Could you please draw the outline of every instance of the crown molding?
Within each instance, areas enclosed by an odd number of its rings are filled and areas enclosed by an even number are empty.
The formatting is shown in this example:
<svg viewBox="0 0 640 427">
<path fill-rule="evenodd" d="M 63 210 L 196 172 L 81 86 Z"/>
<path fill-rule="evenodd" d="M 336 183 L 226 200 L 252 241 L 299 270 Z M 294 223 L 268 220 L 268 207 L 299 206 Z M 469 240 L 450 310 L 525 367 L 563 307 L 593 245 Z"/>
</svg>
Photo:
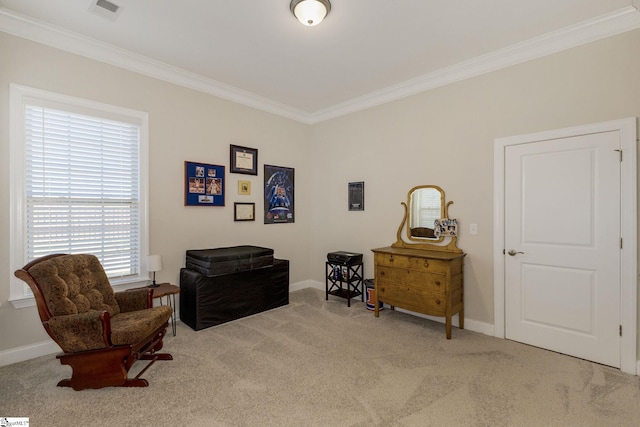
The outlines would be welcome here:
<svg viewBox="0 0 640 427">
<path fill-rule="evenodd" d="M 575 47 L 629 31 L 640 28 L 640 11 L 634 7 L 629 7 L 543 35 L 433 72 L 365 95 L 317 112 L 310 115 L 310 122 L 314 124 L 387 103 L 459 81 L 502 69 Z"/>
<path fill-rule="evenodd" d="M 286 118 L 308 124 L 313 124 L 339 117 L 397 100 L 462 80 L 505 68 L 618 34 L 640 28 L 640 12 L 637 6 L 629 6 L 619 10 L 483 55 L 362 96 L 313 113 L 309 113 L 232 86 L 166 64 L 16 13 L 4 7 L 0 7 L 0 31 L 155 78 L 208 94 Z"/>
<path fill-rule="evenodd" d="M 4 7 L 0 7 L 0 30 L 7 33 L 46 45 L 151 77 L 208 94 L 283 117 L 303 122 L 308 121 L 308 113 L 226 84 L 164 63 L 64 29 L 31 18 L 14 12 Z"/>
</svg>

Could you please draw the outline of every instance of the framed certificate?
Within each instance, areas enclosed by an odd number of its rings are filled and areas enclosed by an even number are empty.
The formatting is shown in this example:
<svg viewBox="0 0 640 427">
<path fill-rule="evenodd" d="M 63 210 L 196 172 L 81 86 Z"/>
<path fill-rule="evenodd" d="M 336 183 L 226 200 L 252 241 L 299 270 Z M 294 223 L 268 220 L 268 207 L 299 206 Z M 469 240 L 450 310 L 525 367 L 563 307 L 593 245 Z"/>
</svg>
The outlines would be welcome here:
<svg viewBox="0 0 640 427">
<path fill-rule="evenodd" d="M 234 221 L 255 221 L 255 203 L 246 203 L 234 202 Z"/>
<path fill-rule="evenodd" d="M 257 175 L 258 150 L 251 148 L 233 145 L 230 145 L 230 169 L 231 173 L 247 174 L 252 175 Z"/>
</svg>

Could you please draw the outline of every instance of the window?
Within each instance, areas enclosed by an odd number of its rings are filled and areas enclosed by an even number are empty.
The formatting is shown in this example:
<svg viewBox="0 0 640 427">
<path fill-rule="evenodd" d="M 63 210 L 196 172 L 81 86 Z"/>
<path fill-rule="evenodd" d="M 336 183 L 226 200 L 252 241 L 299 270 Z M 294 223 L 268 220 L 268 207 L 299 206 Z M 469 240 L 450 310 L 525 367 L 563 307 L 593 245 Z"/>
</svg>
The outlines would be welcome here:
<svg viewBox="0 0 640 427">
<path fill-rule="evenodd" d="M 147 114 L 139 112 L 23 87 L 11 85 L 12 132 L 11 136 L 12 216 L 11 223 L 12 255 L 12 271 L 41 256 L 53 253 L 91 253 L 99 258 L 112 284 L 135 282 L 146 279 L 147 273 L 141 258 L 147 253 L 146 220 L 146 156 Z M 29 288 L 20 282 L 11 287 L 11 301 L 19 300 L 29 296 Z"/>
</svg>

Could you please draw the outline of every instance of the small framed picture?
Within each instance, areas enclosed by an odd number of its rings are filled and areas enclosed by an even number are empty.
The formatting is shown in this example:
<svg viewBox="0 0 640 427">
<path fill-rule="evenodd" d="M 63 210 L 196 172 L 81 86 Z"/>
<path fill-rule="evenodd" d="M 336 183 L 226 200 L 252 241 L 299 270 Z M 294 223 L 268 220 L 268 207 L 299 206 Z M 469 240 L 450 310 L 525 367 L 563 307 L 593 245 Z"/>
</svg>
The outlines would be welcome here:
<svg viewBox="0 0 640 427">
<path fill-rule="evenodd" d="M 255 203 L 246 203 L 234 202 L 234 221 L 255 221 Z"/>
<path fill-rule="evenodd" d="M 348 184 L 348 211 L 364 211 L 364 182 L 352 182 Z"/>
<path fill-rule="evenodd" d="M 434 231 L 435 237 L 445 236 L 446 237 L 450 237 L 457 236 L 457 219 L 441 218 L 443 219 L 436 219 L 434 223 Z"/>
<path fill-rule="evenodd" d="M 230 145 L 230 169 L 231 173 L 247 174 L 252 175 L 257 175 L 258 173 L 257 167 L 258 163 L 258 150 L 251 148 L 233 145 Z"/>
<path fill-rule="evenodd" d="M 224 183 L 225 177 L 225 166 L 185 161 L 185 200 L 184 202 L 185 206 L 225 206 L 225 201 Z"/>
<path fill-rule="evenodd" d="M 251 182 L 249 181 L 245 181 L 241 180 L 239 181 L 238 182 L 238 194 L 241 195 L 250 195 L 251 193 Z"/>
</svg>

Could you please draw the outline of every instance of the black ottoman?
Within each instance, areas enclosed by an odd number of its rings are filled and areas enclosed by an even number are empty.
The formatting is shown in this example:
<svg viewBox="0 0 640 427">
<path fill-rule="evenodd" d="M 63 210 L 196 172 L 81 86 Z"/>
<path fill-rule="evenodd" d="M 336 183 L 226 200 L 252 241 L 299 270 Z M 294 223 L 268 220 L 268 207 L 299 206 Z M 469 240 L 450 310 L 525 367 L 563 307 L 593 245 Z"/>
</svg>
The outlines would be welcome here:
<svg viewBox="0 0 640 427">
<path fill-rule="evenodd" d="M 289 304 L 289 260 L 274 259 L 272 266 L 264 267 L 249 271 L 213 276 L 206 276 L 197 271 L 184 268 L 180 270 L 180 319 L 194 330 L 199 330 Z"/>
</svg>

